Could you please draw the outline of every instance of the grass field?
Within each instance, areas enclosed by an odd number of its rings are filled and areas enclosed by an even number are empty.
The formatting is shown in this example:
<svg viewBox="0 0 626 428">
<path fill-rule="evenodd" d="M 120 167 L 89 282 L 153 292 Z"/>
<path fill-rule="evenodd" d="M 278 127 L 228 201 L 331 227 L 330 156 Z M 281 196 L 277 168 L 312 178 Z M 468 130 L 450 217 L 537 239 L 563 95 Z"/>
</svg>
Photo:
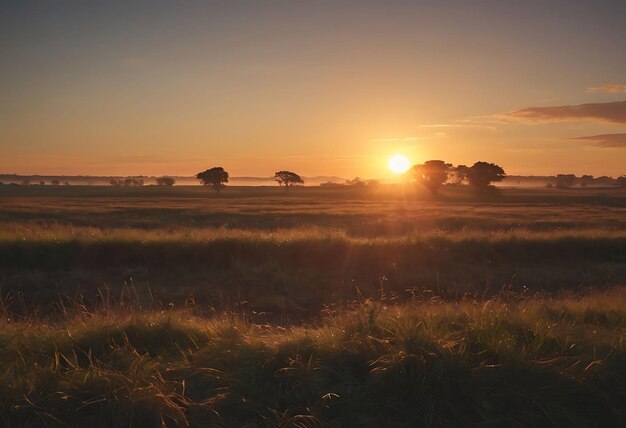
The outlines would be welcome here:
<svg viewBox="0 0 626 428">
<path fill-rule="evenodd" d="M 370 188 L 227 188 L 219 195 L 197 186 L 164 188 L 0 186 L 0 366 L 0 420 L 7 426 L 515 426 L 623 426 L 626 422 L 626 189 L 506 189 L 480 196 L 464 188 L 446 188 L 437 197 L 410 187 L 383 185 Z"/>
</svg>

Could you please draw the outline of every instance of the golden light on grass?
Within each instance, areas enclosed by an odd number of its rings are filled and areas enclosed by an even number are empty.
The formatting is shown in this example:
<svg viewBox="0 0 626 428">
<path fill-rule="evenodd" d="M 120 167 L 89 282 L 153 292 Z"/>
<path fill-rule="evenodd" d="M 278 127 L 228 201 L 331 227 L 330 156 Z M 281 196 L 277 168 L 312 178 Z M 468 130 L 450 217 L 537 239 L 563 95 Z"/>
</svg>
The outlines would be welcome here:
<svg viewBox="0 0 626 428">
<path fill-rule="evenodd" d="M 406 172 L 411 167 L 409 159 L 405 156 L 400 154 L 392 155 L 388 160 L 388 166 L 391 172 L 395 174 L 402 174 Z"/>
</svg>

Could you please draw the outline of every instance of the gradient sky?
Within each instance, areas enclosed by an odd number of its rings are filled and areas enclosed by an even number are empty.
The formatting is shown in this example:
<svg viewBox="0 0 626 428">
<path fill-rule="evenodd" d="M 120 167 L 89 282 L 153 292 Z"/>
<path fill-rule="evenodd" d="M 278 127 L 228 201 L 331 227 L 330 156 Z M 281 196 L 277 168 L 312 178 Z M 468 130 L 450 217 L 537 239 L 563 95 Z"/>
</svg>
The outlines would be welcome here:
<svg viewBox="0 0 626 428">
<path fill-rule="evenodd" d="M 0 173 L 151 175 L 190 175 L 212 166 L 224 166 L 233 176 L 268 176 L 278 169 L 290 169 L 305 175 L 388 177 L 386 159 L 394 153 L 403 153 L 416 163 L 433 158 L 469 165 L 478 160 L 497 162 L 510 174 L 584 173 L 618 176 L 626 173 L 626 1 L 301 1 L 180 1 L 147 0 L 105 1 L 0 0 Z"/>
</svg>

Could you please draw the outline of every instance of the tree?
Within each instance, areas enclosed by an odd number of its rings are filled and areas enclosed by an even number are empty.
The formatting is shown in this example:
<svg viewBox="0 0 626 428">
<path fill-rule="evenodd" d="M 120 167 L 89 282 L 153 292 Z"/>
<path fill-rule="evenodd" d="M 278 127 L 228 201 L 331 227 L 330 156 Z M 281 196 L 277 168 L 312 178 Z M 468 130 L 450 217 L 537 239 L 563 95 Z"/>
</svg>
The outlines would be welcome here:
<svg viewBox="0 0 626 428">
<path fill-rule="evenodd" d="M 345 183 L 347 186 L 358 187 L 364 187 L 366 184 L 364 180 L 363 180 L 358 176 L 351 180 L 349 179 L 345 181 Z"/>
<path fill-rule="evenodd" d="M 626 176 L 621 176 L 616 179 L 616 185 L 622 187 L 626 187 Z"/>
<path fill-rule="evenodd" d="M 594 184 L 601 186 L 611 186 L 615 184 L 615 180 L 611 177 L 605 176 L 600 176 L 602 177 L 598 177 L 594 180 Z"/>
<path fill-rule="evenodd" d="M 430 190 L 432 193 L 436 193 L 439 188 L 448 180 L 448 175 L 452 167 L 452 164 L 448 164 L 441 160 L 430 160 L 422 164 L 413 166 L 412 170 L 417 180 Z"/>
<path fill-rule="evenodd" d="M 479 190 L 487 190 L 492 182 L 498 182 L 503 180 L 506 175 L 504 170 L 498 165 L 480 161 L 474 164 L 473 166 L 468 169 L 467 176 L 470 184 Z"/>
<path fill-rule="evenodd" d="M 285 185 L 286 191 L 291 186 L 298 184 L 303 184 L 304 180 L 297 174 L 293 172 L 289 171 L 277 171 L 274 177 L 276 182 L 278 182 L 279 186 Z"/>
<path fill-rule="evenodd" d="M 465 165 L 459 165 L 450 171 L 449 178 L 449 183 L 457 185 L 464 183 L 467 179 L 469 168 Z"/>
<path fill-rule="evenodd" d="M 127 178 L 123 181 L 123 185 L 128 187 L 132 186 L 136 186 L 140 187 L 144 185 L 144 180 L 140 178 Z"/>
<path fill-rule="evenodd" d="M 558 174 L 557 177 L 556 187 L 559 188 L 568 188 L 573 187 L 575 183 L 576 177 L 574 174 Z"/>
<path fill-rule="evenodd" d="M 160 177 L 156 179 L 156 181 L 157 185 L 162 186 L 173 186 L 175 183 L 175 179 L 171 177 L 167 177 L 163 176 L 165 177 Z"/>
<path fill-rule="evenodd" d="M 54 186 L 59 186 L 60 184 L 59 180 L 55 180 L 57 179 L 53 180 L 52 179 L 51 184 Z"/>
<path fill-rule="evenodd" d="M 219 193 L 221 190 L 229 180 L 229 174 L 221 167 L 214 167 L 204 171 L 197 174 L 196 178 L 201 181 L 204 186 L 211 186 Z"/>
<path fill-rule="evenodd" d="M 580 186 L 583 187 L 587 187 L 588 185 L 593 183 L 594 179 L 595 178 L 591 175 L 582 175 L 580 178 Z"/>
</svg>

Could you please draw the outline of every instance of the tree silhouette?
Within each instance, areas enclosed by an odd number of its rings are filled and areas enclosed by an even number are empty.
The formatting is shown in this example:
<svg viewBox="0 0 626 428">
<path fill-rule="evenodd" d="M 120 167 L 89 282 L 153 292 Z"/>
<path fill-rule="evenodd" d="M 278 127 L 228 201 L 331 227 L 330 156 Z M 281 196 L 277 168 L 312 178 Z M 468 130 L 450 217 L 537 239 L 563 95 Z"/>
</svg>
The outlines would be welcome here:
<svg viewBox="0 0 626 428">
<path fill-rule="evenodd" d="M 163 176 L 165 177 L 158 177 L 156 180 L 157 185 L 162 186 L 173 186 L 175 183 L 175 179 L 171 177 L 167 177 Z"/>
<path fill-rule="evenodd" d="M 297 174 L 293 172 L 289 171 L 279 171 L 275 173 L 275 181 L 278 182 L 279 186 L 285 185 L 286 191 L 291 186 L 298 184 L 303 184 L 304 180 Z"/>
<path fill-rule="evenodd" d="M 451 184 L 457 184 L 455 185 L 461 184 L 467 180 L 469 169 L 466 165 L 461 164 L 454 168 L 452 170 L 449 175 L 449 180 Z"/>
<path fill-rule="evenodd" d="M 594 177 L 591 175 L 582 175 L 580 178 L 580 186 L 583 187 L 587 187 L 588 185 L 593 183 Z"/>
<path fill-rule="evenodd" d="M 556 187 L 559 188 L 568 188 L 573 187 L 575 183 L 576 177 L 574 174 L 558 174 L 557 177 Z"/>
<path fill-rule="evenodd" d="M 594 179 L 594 184 L 601 186 L 611 186 L 615 184 L 615 180 L 611 177 L 607 176 L 601 176 Z"/>
<path fill-rule="evenodd" d="M 120 185 L 127 187 L 135 186 L 140 187 L 144 185 L 144 180 L 140 178 L 129 178 L 131 177 L 124 179 L 123 182 L 120 178 Z"/>
<path fill-rule="evenodd" d="M 229 180 L 229 174 L 221 167 L 213 167 L 197 174 L 196 178 L 200 180 L 204 186 L 211 186 L 219 193 L 221 190 Z"/>
<path fill-rule="evenodd" d="M 471 166 L 468 170 L 467 176 L 470 184 L 480 190 L 487 190 L 492 182 L 498 182 L 503 180 L 506 175 L 504 170 L 498 165 L 480 161 Z"/>
<path fill-rule="evenodd" d="M 437 193 L 437 190 L 447 181 L 449 172 L 451 171 L 452 165 L 440 160 L 430 160 L 422 164 L 412 166 L 412 171 L 418 181 L 422 183 L 426 187 L 433 193 Z"/>
<path fill-rule="evenodd" d="M 353 179 L 351 180 L 349 179 L 345 181 L 345 183 L 347 186 L 358 187 L 364 187 L 366 184 L 364 180 L 357 176 Z"/>
</svg>

